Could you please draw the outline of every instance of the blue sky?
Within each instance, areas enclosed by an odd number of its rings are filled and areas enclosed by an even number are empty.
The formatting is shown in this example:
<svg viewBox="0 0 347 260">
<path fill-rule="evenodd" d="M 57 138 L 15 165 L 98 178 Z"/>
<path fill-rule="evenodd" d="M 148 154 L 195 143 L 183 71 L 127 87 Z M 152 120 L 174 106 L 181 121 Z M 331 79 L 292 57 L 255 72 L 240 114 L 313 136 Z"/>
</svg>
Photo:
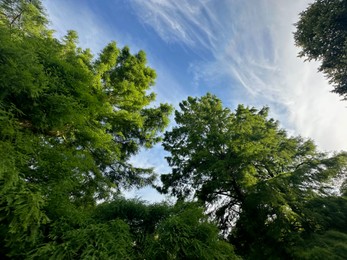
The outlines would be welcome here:
<svg viewBox="0 0 347 260">
<path fill-rule="evenodd" d="M 158 76 L 154 90 L 157 94 L 158 102 L 166 102 L 176 105 L 188 96 L 202 96 L 208 91 L 220 97 L 225 105 L 234 108 L 240 103 L 256 107 L 269 106 L 271 110 L 271 116 L 280 121 L 281 125 L 291 134 L 313 139 L 322 151 L 347 150 L 347 103 L 340 100 L 336 94 L 330 93 L 331 87 L 323 76 L 317 72 L 318 63 L 312 62 L 308 63 L 297 57 L 299 49 L 294 46 L 293 38 L 294 24 L 298 19 L 299 12 L 303 11 L 311 1 L 303 0 L 119 0 L 58 0 L 43 0 L 57 38 L 63 37 L 69 29 L 76 30 L 79 34 L 81 47 L 90 48 L 96 54 L 109 42 L 115 40 L 120 47 L 128 45 L 134 53 L 141 49 L 146 52 L 150 66 L 156 70 Z M 137 165 L 155 167 L 158 173 L 169 171 L 164 159 L 165 154 L 159 145 L 152 150 L 144 151 L 133 159 Z M 127 193 L 131 196 L 139 196 L 146 200 L 155 201 L 162 199 L 155 191 L 147 188 Z"/>
</svg>

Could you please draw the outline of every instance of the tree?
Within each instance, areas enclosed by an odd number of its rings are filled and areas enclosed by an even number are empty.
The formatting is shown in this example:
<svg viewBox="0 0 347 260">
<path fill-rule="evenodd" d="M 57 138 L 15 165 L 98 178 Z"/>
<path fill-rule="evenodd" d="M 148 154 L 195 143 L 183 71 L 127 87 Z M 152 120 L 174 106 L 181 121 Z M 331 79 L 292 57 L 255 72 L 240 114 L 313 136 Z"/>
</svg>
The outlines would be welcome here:
<svg viewBox="0 0 347 260">
<path fill-rule="evenodd" d="M 292 251 L 293 251 L 293 257 L 304 259 L 311 259 L 330 258 L 334 255 L 334 259 L 344 259 L 347 253 L 347 196 L 327 196 L 313 199 L 305 205 L 305 213 L 309 218 L 311 223 L 316 223 L 313 230 L 306 230 L 301 236 L 301 240 Z"/>
<path fill-rule="evenodd" d="M 97 206 L 92 217 L 102 223 L 103 223 L 119 219 L 123 221 L 128 225 L 133 241 L 133 255 L 135 259 L 141 259 L 145 258 L 146 251 L 150 244 L 152 244 L 159 224 L 173 214 L 173 207 L 166 203 L 151 204 L 149 205 L 143 201 L 136 199 L 125 199 L 120 197 L 108 202 L 103 203 Z M 153 259 L 153 257 L 148 256 L 148 259 Z"/>
<path fill-rule="evenodd" d="M 319 60 L 321 63 L 319 70 L 325 74 L 334 87 L 333 93 L 334 92 L 340 95 L 345 99 L 347 99 L 347 2 L 339 0 L 318 0 L 313 3 L 304 11 L 300 15 L 300 19 L 296 24 L 296 31 L 294 34 L 296 45 L 302 48 L 301 52 L 299 54 L 300 57 L 305 57 L 309 60 Z"/>
<path fill-rule="evenodd" d="M 145 253 L 148 259 L 232 259 L 240 259 L 234 252 L 233 246 L 222 239 L 219 238 L 219 234 L 218 227 L 209 222 L 207 217 L 203 212 L 203 208 L 197 206 L 191 203 L 179 203 L 172 209 L 173 213 L 168 217 L 158 224 L 154 238 L 151 243 L 148 244 L 148 248 Z"/>
<path fill-rule="evenodd" d="M 229 237 L 231 242 L 238 249 L 238 253 L 250 259 L 266 259 L 270 258 L 279 259 L 311 259 L 322 257 L 322 252 L 312 249 L 317 245 L 325 251 L 325 256 L 341 257 L 345 252 L 343 248 L 338 249 L 338 245 L 345 243 L 347 218 L 345 211 L 346 201 L 344 197 L 339 195 L 333 195 L 325 182 L 327 176 L 315 177 L 316 188 L 310 187 L 312 179 L 308 178 L 304 174 L 309 171 L 324 175 L 322 168 L 331 172 L 344 172 L 338 176 L 346 178 L 346 154 L 341 154 L 328 159 L 324 162 L 316 162 L 298 171 L 281 175 L 257 186 L 255 191 L 249 194 L 244 204 L 238 220 Z M 329 177 L 336 176 L 335 173 Z M 322 243 L 326 245 L 324 249 Z M 319 186 L 325 187 L 319 189 Z M 331 233 L 335 235 L 326 235 Z"/>
<path fill-rule="evenodd" d="M 256 109 L 239 105 L 234 113 L 223 107 L 221 101 L 210 93 L 200 98 L 190 98 L 180 103 L 180 111 L 175 111 L 176 126 L 170 131 L 165 133 L 163 145 L 170 154 L 167 159 L 172 169 L 172 173 L 161 176 L 163 184 L 159 190 L 176 196 L 180 199 L 196 199 L 204 203 L 206 207 L 218 221 L 221 231 L 228 235 L 231 241 L 242 255 L 257 258 L 276 257 L 280 258 L 292 256 L 290 252 L 303 231 L 308 229 L 313 225 L 303 213 L 307 202 L 325 193 L 328 186 L 327 182 L 336 177 L 345 178 L 347 162 L 347 153 L 342 153 L 331 156 L 318 152 L 312 141 L 296 137 L 288 137 L 285 131 L 278 127 L 278 122 L 268 118 L 268 108 Z"/>
<path fill-rule="evenodd" d="M 53 238 L 52 240 L 48 239 L 43 244 L 39 244 L 35 249 L 35 247 L 30 251 L 25 253 L 25 257 L 28 259 L 128 259 L 135 259 L 132 257 L 133 253 L 132 244 L 133 242 L 129 227 L 124 221 L 117 219 L 104 223 L 98 223 L 88 218 L 85 222 L 78 226 L 69 226 L 66 222 L 62 221 L 54 223 L 50 234 Z"/>
<path fill-rule="evenodd" d="M 0 23 L 3 24 L 10 28 L 21 28 L 23 33 L 34 35 L 38 35 L 40 34 L 49 32 L 46 27 L 48 21 L 44 13 L 44 8 L 39 0 L 2 0 L 0 3 L 0 10 L 1 8 L 0 17 Z"/>
<path fill-rule="evenodd" d="M 102 206 L 104 210 L 108 208 L 108 214 L 101 214 L 113 218 L 120 218 L 126 221 L 129 225 L 133 233 L 136 240 L 135 247 L 138 252 L 138 259 L 239 259 L 235 254 L 232 246 L 219 237 L 217 226 L 210 222 L 207 217 L 203 212 L 203 208 L 194 203 L 178 203 L 173 206 L 165 204 L 156 204 L 147 206 L 138 201 L 125 201 L 119 200 Z"/>
<path fill-rule="evenodd" d="M 112 201 L 103 203 L 97 206 L 80 225 L 68 226 L 65 220 L 52 227 L 51 235 L 43 244 L 29 254 L 32 258 L 57 259 L 83 259 L 87 258 L 108 259 L 238 259 L 233 250 L 232 246 L 218 236 L 218 227 L 207 220 L 202 208 L 192 203 L 182 203 L 172 206 L 165 203 L 147 205 L 143 202 L 138 200 L 127 200 L 123 198 L 116 198 Z"/>
<path fill-rule="evenodd" d="M 150 104 L 155 100 L 155 94 L 149 90 L 153 86 L 156 75 L 154 70 L 146 65 L 146 54 L 142 51 L 132 55 L 128 47 L 118 48 L 115 42 L 108 44 L 95 59 L 89 49 L 83 50 L 77 46 L 78 37 L 76 32 L 70 31 L 63 40 L 55 39 L 46 25 L 47 20 L 39 1 L 7 0 L 0 3 L 0 153 L 1 157 L 0 172 L 0 243 L 5 246 L 0 250 L 1 256 L 21 257 L 44 238 L 50 223 L 62 219 L 69 220 L 72 224 L 80 221 L 79 212 L 84 208 L 93 207 L 98 199 L 107 199 L 118 193 L 120 188 L 135 187 L 151 184 L 155 177 L 153 170 L 135 167 L 128 160 L 142 148 L 149 148 L 161 140 L 160 134 L 168 123 L 171 107 L 167 104 L 161 104 L 157 107 Z"/>
</svg>

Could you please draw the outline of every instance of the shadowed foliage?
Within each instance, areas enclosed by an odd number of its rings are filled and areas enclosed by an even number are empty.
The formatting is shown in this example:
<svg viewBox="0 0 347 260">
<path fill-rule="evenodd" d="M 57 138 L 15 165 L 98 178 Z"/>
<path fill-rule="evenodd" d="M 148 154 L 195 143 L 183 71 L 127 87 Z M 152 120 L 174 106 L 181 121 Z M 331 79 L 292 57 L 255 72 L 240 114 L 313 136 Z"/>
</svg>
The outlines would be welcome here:
<svg viewBox="0 0 347 260">
<path fill-rule="evenodd" d="M 333 92 L 337 93 L 345 99 L 347 98 L 347 2 L 343 0 L 318 0 L 313 3 L 304 11 L 300 15 L 300 19 L 296 24 L 296 31 L 294 34 L 295 41 L 297 46 L 301 47 L 300 57 L 305 57 L 309 60 L 318 60 L 321 64 L 318 70 L 325 74 L 334 88 Z"/>
</svg>

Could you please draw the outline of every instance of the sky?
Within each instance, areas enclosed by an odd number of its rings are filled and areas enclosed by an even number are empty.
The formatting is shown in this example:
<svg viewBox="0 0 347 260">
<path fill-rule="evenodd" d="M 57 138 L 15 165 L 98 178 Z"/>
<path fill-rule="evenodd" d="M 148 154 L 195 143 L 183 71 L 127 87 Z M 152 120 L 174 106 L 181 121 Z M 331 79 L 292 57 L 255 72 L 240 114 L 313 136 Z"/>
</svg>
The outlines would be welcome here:
<svg viewBox="0 0 347 260">
<path fill-rule="evenodd" d="M 270 106 L 270 116 L 280 121 L 281 127 L 286 129 L 290 135 L 299 135 L 314 140 L 319 149 L 330 152 L 334 151 L 347 150 L 347 101 L 342 101 L 338 95 L 330 92 L 332 88 L 322 74 L 317 72 L 318 62 L 307 62 L 302 58 L 297 58 L 299 50 L 294 44 L 293 33 L 301 11 L 305 10 L 311 1 L 305 0 L 128 0 L 58 0 L 43 0 L 55 37 L 62 38 L 68 30 L 76 30 L 79 35 L 79 43 L 82 48 L 90 48 L 95 55 L 111 41 L 116 41 L 119 48 L 128 45 L 133 53 L 143 50 L 146 52 L 149 65 L 157 71 L 157 79 L 153 91 L 157 93 L 157 103 L 166 102 L 177 107 L 179 102 L 190 96 L 198 97 L 210 92 L 222 99 L 224 105 L 233 109 L 240 103 L 258 108 Z M 143 151 L 132 159 L 133 163 L 140 167 L 154 167 L 158 174 L 170 172 L 164 158 L 167 154 L 159 144 L 152 149 Z M 165 198 L 150 188 L 125 192 L 127 196 L 136 196 L 148 201 L 159 201 Z"/>
</svg>

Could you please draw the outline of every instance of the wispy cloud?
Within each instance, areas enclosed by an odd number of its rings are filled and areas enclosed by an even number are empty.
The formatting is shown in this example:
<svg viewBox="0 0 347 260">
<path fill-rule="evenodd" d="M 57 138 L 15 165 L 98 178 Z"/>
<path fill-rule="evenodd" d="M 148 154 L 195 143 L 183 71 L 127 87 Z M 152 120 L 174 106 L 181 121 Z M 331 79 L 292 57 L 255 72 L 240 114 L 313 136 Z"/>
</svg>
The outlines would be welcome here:
<svg viewBox="0 0 347 260">
<path fill-rule="evenodd" d="M 263 0 L 255 0 L 245 1 L 237 0 L 205 1 L 133 0 L 134 6 L 143 22 L 152 27 L 164 41 L 172 44 L 177 43 L 186 45 L 192 49 L 203 48 L 209 52 L 213 58 L 207 61 L 197 61 L 192 64 L 191 69 L 195 74 L 195 79 L 201 82 L 210 78 L 223 77 L 227 76 L 238 84 L 229 89 L 246 89 L 248 94 L 237 98 L 238 101 L 258 106 L 267 104 L 271 106 L 273 113 L 290 131 L 314 139 L 321 148 L 331 150 L 347 149 L 347 142 L 345 135 L 347 128 L 347 116 L 346 103 L 340 101 L 337 96 L 329 92 L 330 87 L 322 75 L 317 73 L 317 63 L 304 63 L 302 59 L 297 58 L 298 49 L 294 45 L 292 33 L 295 29 L 293 25 L 298 20 L 298 13 L 305 9 L 309 1 Z M 232 103 L 234 97 L 228 96 L 227 101 Z"/>
<path fill-rule="evenodd" d="M 321 74 L 316 73 L 317 64 L 304 62 L 296 57 L 298 52 L 294 45 L 292 34 L 298 13 L 306 8 L 308 0 L 201 0 L 197 1 L 177 0 L 134 0 L 130 1 L 113 1 L 116 9 L 119 2 L 130 4 L 140 20 L 147 26 L 153 28 L 163 41 L 174 47 L 178 44 L 191 51 L 201 55 L 201 59 L 193 61 L 188 69 L 192 75 L 192 81 L 201 86 L 212 85 L 217 87 L 212 91 L 220 94 L 226 104 L 233 106 L 238 102 L 256 106 L 269 105 L 275 118 L 279 120 L 290 132 L 314 139 L 321 148 L 331 150 L 347 149 L 347 139 L 345 134 L 347 130 L 347 103 L 340 101 L 338 96 L 328 92 L 331 88 Z M 90 47 L 95 54 L 111 40 L 116 40 L 120 46 L 129 44 L 132 50 L 145 49 L 150 62 L 150 66 L 156 69 L 158 77 L 154 90 L 158 95 L 158 101 L 177 105 L 179 101 L 186 98 L 191 81 L 182 86 L 163 60 L 171 57 L 159 57 L 149 51 L 144 44 L 151 44 L 150 39 L 141 39 L 123 33 L 118 29 L 124 24 L 114 24 L 105 18 L 106 12 L 111 18 L 113 10 L 104 10 L 102 15 L 88 6 L 89 1 L 71 1 L 67 0 L 55 1 L 43 0 L 58 37 L 63 36 L 69 28 L 78 31 L 82 47 Z M 152 150 L 144 151 L 132 160 L 136 166 L 155 167 L 158 173 L 169 172 L 164 160 L 164 153 L 159 145 Z M 159 201 L 162 197 L 148 188 L 131 192 L 132 196 L 138 196 L 151 201 Z M 208 89 L 200 87 L 189 91 L 190 95 L 199 95 Z M 220 85 L 221 79 L 225 79 L 224 84 Z M 111 0 L 108 7 L 112 6 Z"/>
<path fill-rule="evenodd" d="M 216 12 L 211 9 L 215 1 L 208 0 L 196 1 L 181 1 L 151 0 L 145 1 L 139 0 L 135 0 L 132 2 L 143 22 L 153 27 L 162 39 L 168 42 L 177 43 L 183 43 L 192 47 L 194 46 L 201 45 L 206 48 L 216 43 L 217 39 L 214 30 L 219 31 L 222 27 Z"/>
</svg>

